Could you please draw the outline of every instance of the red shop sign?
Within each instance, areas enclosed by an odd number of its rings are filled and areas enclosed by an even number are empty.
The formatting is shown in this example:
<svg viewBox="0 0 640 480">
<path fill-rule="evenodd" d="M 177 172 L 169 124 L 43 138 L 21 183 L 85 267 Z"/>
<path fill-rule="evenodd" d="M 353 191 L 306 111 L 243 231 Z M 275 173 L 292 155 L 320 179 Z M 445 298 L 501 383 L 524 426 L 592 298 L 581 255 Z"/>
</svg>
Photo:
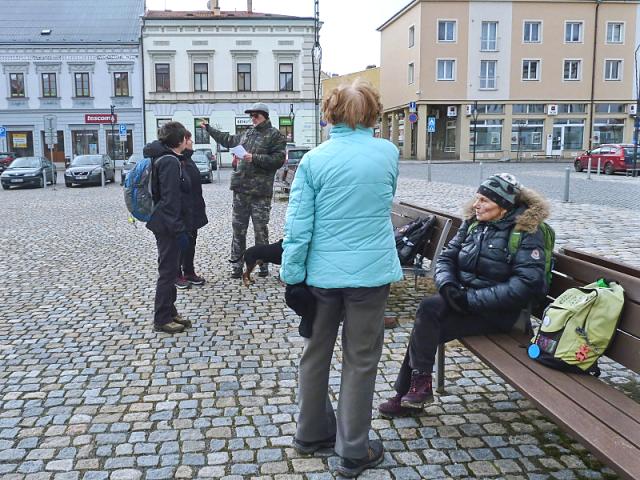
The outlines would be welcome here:
<svg viewBox="0 0 640 480">
<path fill-rule="evenodd" d="M 96 114 L 85 114 L 85 124 L 106 124 L 117 123 L 117 114 L 113 114 L 113 116 L 110 113 L 100 113 Z"/>
</svg>

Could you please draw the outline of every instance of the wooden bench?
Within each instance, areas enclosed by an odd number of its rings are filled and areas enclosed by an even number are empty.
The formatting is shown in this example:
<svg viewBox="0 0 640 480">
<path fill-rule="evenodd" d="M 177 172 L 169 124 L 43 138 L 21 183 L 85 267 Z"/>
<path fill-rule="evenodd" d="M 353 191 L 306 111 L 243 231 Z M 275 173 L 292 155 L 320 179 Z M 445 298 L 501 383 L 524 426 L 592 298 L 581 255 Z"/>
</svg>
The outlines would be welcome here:
<svg viewBox="0 0 640 480">
<path fill-rule="evenodd" d="M 450 236 L 452 221 L 449 217 L 437 212 L 421 210 L 409 204 L 397 203 L 392 204 L 391 218 L 394 229 L 401 226 L 405 225 L 418 218 L 433 215 L 435 218 L 435 223 L 431 235 L 422 251 L 417 254 L 416 261 L 413 266 L 403 266 L 403 272 L 408 273 L 413 273 L 414 277 L 414 284 L 417 289 L 417 278 L 421 276 L 433 276 L 435 263 L 440 253 L 451 237 Z M 422 262 L 425 258 L 431 262 L 428 267 L 423 266 Z"/>
<path fill-rule="evenodd" d="M 526 355 L 531 336 L 515 330 L 508 334 L 465 337 L 461 343 L 518 390 L 565 430 L 584 445 L 596 456 L 611 467 L 623 478 L 636 480 L 640 478 L 640 404 L 609 384 L 592 376 L 563 373 L 536 363 Z M 617 281 L 625 288 L 625 305 L 615 338 L 605 356 L 636 373 L 640 373 L 640 269 L 606 258 L 568 247 L 556 253 L 551 290 L 545 301 L 533 312 L 539 319 L 545 306 L 567 289 L 591 283 L 600 277 Z M 440 345 L 437 357 L 437 390 L 444 393 L 444 345 Z M 459 218 L 450 218 L 453 226 L 448 237 L 453 238 L 463 220 Z M 402 203 L 424 214 L 437 212 L 428 208 Z"/>
</svg>

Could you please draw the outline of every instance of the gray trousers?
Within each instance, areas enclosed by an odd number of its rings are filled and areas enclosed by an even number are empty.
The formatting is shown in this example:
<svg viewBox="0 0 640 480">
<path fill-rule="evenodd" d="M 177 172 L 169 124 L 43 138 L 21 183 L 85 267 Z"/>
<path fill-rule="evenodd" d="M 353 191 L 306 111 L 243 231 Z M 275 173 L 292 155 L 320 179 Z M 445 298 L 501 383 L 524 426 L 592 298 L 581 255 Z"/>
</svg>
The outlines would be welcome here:
<svg viewBox="0 0 640 480">
<path fill-rule="evenodd" d="M 326 439 L 336 435 L 335 452 L 342 457 L 361 458 L 367 455 L 369 443 L 368 436 L 371 424 L 373 395 L 378 364 L 382 350 L 384 335 L 384 313 L 389 292 L 389 284 L 381 287 L 325 289 L 309 287 L 316 300 L 316 314 L 313 325 L 313 333 L 310 339 L 306 340 L 299 367 L 299 414 L 296 436 L 298 440 L 312 442 Z M 337 415 L 337 420 L 328 395 L 329 374 L 333 352 L 341 320 L 344 320 L 342 334 L 342 370 Z"/>
</svg>

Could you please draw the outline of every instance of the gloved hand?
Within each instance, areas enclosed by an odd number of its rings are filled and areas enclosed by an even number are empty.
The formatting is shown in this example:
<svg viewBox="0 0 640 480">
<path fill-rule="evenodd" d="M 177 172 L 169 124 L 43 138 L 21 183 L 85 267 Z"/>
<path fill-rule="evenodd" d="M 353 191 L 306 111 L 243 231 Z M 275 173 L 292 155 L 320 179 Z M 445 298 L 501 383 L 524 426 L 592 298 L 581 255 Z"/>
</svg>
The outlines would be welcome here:
<svg viewBox="0 0 640 480">
<path fill-rule="evenodd" d="M 457 313 L 463 314 L 468 313 L 469 306 L 466 292 L 457 286 L 452 284 L 446 284 L 440 289 L 440 293 L 449 307 Z"/>
<path fill-rule="evenodd" d="M 177 234 L 176 239 L 180 250 L 182 251 L 186 251 L 189 247 L 191 243 L 191 236 L 186 232 L 181 232 Z"/>
</svg>

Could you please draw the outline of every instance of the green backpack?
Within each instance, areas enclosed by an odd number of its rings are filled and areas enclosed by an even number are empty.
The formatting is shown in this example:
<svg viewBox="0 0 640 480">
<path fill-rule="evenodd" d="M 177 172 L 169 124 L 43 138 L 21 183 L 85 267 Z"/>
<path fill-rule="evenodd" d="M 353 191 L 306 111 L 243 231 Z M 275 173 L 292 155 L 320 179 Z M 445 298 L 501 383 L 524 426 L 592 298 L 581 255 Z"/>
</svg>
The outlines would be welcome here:
<svg viewBox="0 0 640 480">
<path fill-rule="evenodd" d="M 612 282 L 608 283 L 603 279 L 580 288 L 570 288 L 560 295 L 544 311 L 541 324 L 528 349 L 529 356 L 544 365 L 561 370 L 579 373 L 589 373 L 599 377 L 600 370 L 597 365 L 598 358 L 603 355 L 613 339 L 624 303 L 624 290 L 618 283 Z"/>
<path fill-rule="evenodd" d="M 545 286 L 543 294 L 544 296 L 548 291 L 552 280 L 553 260 L 553 255 L 555 243 L 555 232 L 553 228 L 545 222 L 543 222 L 538 226 L 543 235 L 544 241 L 545 265 Z M 508 242 L 508 249 L 511 259 L 514 256 L 520 246 L 523 232 L 514 230 L 515 228 L 511 230 Z M 473 232 L 478 225 L 479 221 L 475 221 L 469 225 L 467 232 L 469 234 Z"/>
</svg>

